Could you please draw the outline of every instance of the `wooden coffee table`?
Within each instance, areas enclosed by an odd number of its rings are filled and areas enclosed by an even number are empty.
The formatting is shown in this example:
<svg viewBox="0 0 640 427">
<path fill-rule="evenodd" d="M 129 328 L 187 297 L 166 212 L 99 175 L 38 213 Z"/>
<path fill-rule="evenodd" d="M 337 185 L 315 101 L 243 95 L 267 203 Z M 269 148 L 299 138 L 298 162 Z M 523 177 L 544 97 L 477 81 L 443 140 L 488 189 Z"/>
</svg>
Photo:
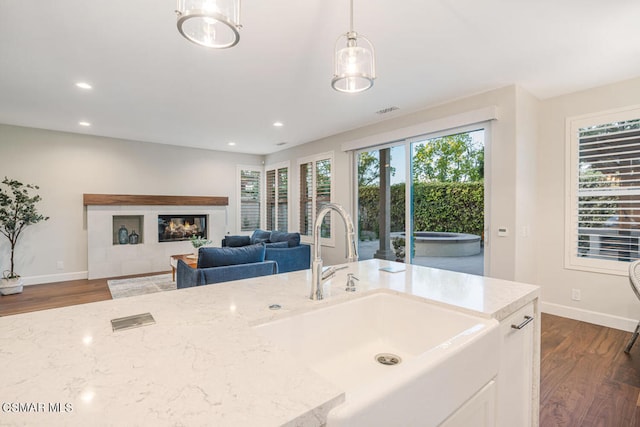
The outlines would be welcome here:
<svg viewBox="0 0 640 427">
<path fill-rule="evenodd" d="M 174 255 L 170 256 L 170 263 L 172 270 L 172 281 L 175 281 L 175 276 L 178 260 L 182 260 L 191 267 L 196 268 L 197 266 L 197 257 L 193 254 L 184 254 Z"/>
</svg>

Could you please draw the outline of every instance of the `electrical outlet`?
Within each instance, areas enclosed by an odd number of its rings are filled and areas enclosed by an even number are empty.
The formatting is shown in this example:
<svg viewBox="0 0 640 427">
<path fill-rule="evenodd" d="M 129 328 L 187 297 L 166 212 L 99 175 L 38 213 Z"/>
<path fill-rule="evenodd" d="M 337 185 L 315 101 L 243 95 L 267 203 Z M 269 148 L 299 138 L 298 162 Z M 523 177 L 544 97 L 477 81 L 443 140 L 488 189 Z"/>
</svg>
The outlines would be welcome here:
<svg viewBox="0 0 640 427">
<path fill-rule="evenodd" d="M 571 296 L 572 300 L 576 301 L 580 301 L 581 299 L 581 290 L 579 289 L 575 289 L 575 287 L 572 291 Z"/>
<path fill-rule="evenodd" d="M 59 270 L 63 270 L 64 268 L 64 262 L 62 261 L 57 261 L 57 269 Z"/>
</svg>

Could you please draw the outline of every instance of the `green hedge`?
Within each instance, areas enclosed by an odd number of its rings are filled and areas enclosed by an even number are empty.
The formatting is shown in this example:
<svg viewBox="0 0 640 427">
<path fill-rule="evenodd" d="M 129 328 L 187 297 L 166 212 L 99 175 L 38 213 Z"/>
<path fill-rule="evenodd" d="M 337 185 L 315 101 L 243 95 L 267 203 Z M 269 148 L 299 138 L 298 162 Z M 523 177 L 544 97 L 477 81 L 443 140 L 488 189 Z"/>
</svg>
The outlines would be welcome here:
<svg viewBox="0 0 640 427">
<path fill-rule="evenodd" d="M 464 183 L 451 182 L 441 183 L 415 183 L 413 188 L 414 194 L 414 230 L 419 231 L 432 231 L 465 233 L 482 235 L 484 227 L 484 183 L 482 182 Z M 371 234 L 378 235 L 379 231 L 378 221 L 379 205 L 379 188 L 375 186 L 360 186 L 359 191 L 359 226 L 361 238 Z M 396 184 L 391 186 L 391 232 L 405 231 L 405 184 Z"/>
</svg>

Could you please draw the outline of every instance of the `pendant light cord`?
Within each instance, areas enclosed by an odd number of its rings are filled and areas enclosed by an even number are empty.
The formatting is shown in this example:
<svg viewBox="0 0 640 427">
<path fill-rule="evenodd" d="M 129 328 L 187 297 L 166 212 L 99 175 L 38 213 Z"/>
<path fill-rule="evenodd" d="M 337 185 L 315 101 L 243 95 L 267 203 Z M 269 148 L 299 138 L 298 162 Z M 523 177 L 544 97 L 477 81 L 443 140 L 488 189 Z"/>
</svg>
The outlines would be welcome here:
<svg viewBox="0 0 640 427">
<path fill-rule="evenodd" d="M 352 34 L 354 26 L 353 23 L 353 0 L 350 0 L 350 31 Z"/>
</svg>

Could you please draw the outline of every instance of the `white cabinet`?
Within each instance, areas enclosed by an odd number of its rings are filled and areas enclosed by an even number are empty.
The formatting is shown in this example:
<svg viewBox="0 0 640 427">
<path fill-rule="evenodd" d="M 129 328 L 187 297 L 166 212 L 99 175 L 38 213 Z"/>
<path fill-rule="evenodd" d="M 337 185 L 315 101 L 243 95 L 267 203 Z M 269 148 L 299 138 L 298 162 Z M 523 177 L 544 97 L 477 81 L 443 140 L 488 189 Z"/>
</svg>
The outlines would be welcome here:
<svg viewBox="0 0 640 427">
<path fill-rule="evenodd" d="M 536 384 L 534 387 L 534 376 L 536 381 L 539 375 L 535 375 L 534 368 L 536 360 L 535 354 L 538 346 L 535 337 L 538 332 L 539 319 L 536 319 L 536 312 L 533 301 L 511 315 L 501 322 L 500 327 L 501 337 L 500 362 L 497 380 L 497 427 L 531 427 L 537 424 L 537 414 L 532 414 L 533 410 L 538 410 L 537 404 L 538 400 L 534 394 L 539 392 Z"/>
<path fill-rule="evenodd" d="M 500 323 L 499 367 L 497 377 L 486 385 L 445 421 L 440 427 L 496 426 L 501 427 L 538 427 L 538 398 L 539 386 L 534 382 L 539 381 L 539 313 L 537 309 L 537 299 L 513 313 Z"/>
<path fill-rule="evenodd" d="M 440 427 L 467 427 L 471 426 L 478 427 L 491 427 L 495 426 L 495 381 L 492 380 L 472 397 L 458 410 L 440 425 Z"/>
</svg>

